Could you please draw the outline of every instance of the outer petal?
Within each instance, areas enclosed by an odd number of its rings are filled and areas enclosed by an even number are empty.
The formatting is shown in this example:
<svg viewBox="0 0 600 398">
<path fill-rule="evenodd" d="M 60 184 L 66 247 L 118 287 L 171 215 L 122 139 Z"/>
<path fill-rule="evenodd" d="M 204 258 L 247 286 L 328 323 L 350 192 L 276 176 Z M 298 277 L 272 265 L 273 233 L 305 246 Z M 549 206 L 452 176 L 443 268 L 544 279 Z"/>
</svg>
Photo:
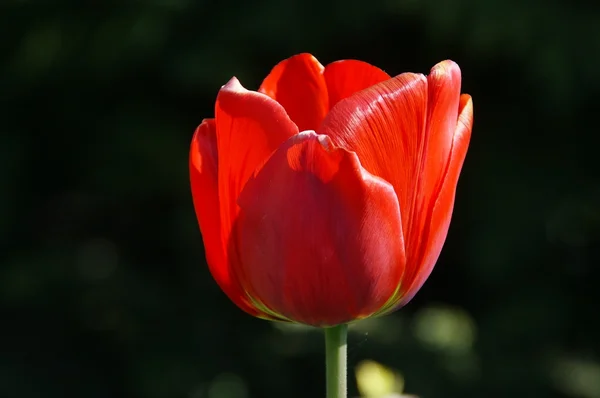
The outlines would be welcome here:
<svg viewBox="0 0 600 398">
<path fill-rule="evenodd" d="M 342 60 L 331 63 L 326 66 L 323 74 L 326 82 L 329 98 L 330 109 L 341 100 L 357 92 L 376 84 L 391 78 L 387 73 L 376 67 L 365 62 L 356 60 Z"/>
<path fill-rule="evenodd" d="M 448 60 L 439 63 L 433 67 L 427 79 L 428 83 L 427 124 L 424 136 L 424 152 L 417 181 L 414 187 L 417 196 L 413 205 L 413 215 L 410 226 L 410 230 L 406 231 L 405 239 L 410 250 L 410 259 L 403 282 L 402 293 L 410 285 L 417 274 L 429 276 L 442 248 L 443 240 L 432 243 L 433 236 L 439 236 L 437 229 L 432 229 L 431 221 L 433 209 L 439 194 L 449 163 L 458 116 L 461 80 L 461 74 L 458 65 Z M 445 239 L 448 226 L 447 224 L 443 235 Z M 427 258 L 435 258 L 430 262 Z"/>
<path fill-rule="evenodd" d="M 298 127 L 300 131 L 316 129 L 321 123 L 329 109 L 329 103 L 325 81 L 323 74 L 323 67 L 316 58 L 309 54 L 303 53 L 294 56 L 283 61 L 276 65 L 260 86 L 259 91 L 269 96 L 281 104 Z"/>
<path fill-rule="evenodd" d="M 427 80 L 423 75 L 406 73 L 387 80 L 340 101 L 331 111 L 318 132 L 330 136 L 334 144 L 356 152 L 364 168 L 371 173 L 380 177 L 392 184 L 399 199 L 403 220 L 403 230 L 408 234 L 412 221 L 415 204 L 418 199 L 416 185 L 422 170 L 427 108 Z M 407 246 L 407 254 L 411 250 Z"/>
<path fill-rule="evenodd" d="M 230 274 L 221 237 L 221 226 L 219 210 L 217 167 L 218 159 L 216 137 L 216 131 L 214 119 L 205 119 L 196 130 L 192 140 L 190 152 L 190 180 L 194 206 L 202 234 L 207 261 L 211 273 L 218 284 L 231 300 L 235 302 L 240 308 L 253 315 L 258 315 L 257 310 L 251 306 L 237 280 Z"/>
<path fill-rule="evenodd" d="M 361 165 L 356 155 L 339 148 L 334 148 L 327 137 L 306 132 L 290 139 L 277 150 L 257 176 L 248 182 L 239 200 L 241 211 L 232 245 L 240 251 L 242 283 L 246 290 L 272 310 L 298 322 L 316 326 L 329 326 L 368 316 L 380 309 L 394 294 L 402 275 L 405 261 L 403 246 L 399 203 L 391 185 L 367 172 Z"/>
<path fill-rule="evenodd" d="M 215 116 L 218 155 L 218 193 L 220 202 L 221 240 L 225 246 L 229 240 L 232 226 L 239 213 L 237 198 L 251 175 L 258 171 L 272 153 L 284 141 L 298 132 L 296 125 L 290 120 L 282 106 L 266 95 L 244 89 L 234 77 L 221 90 L 218 95 L 216 105 Z M 235 267 L 239 260 L 235 253 L 227 253 L 227 261 L 230 267 Z"/>
<path fill-rule="evenodd" d="M 434 203 L 431 217 L 426 234 L 427 238 L 427 244 L 424 250 L 424 257 L 418 270 L 407 271 L 403 286 L 404 294 L 398 305 L 398 308 L 410 301 L 421 287 L 430 274 L 438 258 L 447 235 L 453 209 L 457 184 L 464 160 L 466 155 L 470 140 L 473 123 L 473 106 L 471 97 L 464 93 L 460 98 L 459 115 L 452 141 L 450 159 L 439 194 Z"/>
<path fill-rule="evenodd" d="M 428 106 L 426 151 L 425 155 L 424 184 L 421 188 L 424 192 L 425 197 L 430 198 L 438 192 L 447 168 L 458 116 L 461 81 L 461 73 L 457 64 L 448 60 L 440 63 L 433 67 L 428 77 Z"/>
</svg>

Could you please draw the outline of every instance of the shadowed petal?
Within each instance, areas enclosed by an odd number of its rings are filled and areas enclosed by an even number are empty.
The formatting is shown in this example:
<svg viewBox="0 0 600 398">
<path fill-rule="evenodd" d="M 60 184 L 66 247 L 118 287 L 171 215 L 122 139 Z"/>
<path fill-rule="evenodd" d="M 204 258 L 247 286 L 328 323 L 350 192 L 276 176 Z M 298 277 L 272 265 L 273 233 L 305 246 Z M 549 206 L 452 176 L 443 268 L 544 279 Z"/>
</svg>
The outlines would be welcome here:
<svg viewBox="0 0 600 398">
<path fill-rule="evenodd" d="M 296 125 L 290 120 L 282 106 L 264 94 L 245 90 L 235 78 L 234 78 L 221 89 L 217 98 L 215 113 L 215 120 L 217 132 L 218 166 L 218 193 L 220 202 L 221 236 L 222 242 L 228 242 L 232 226 L 239 213 L 239 208 L 236 201 L 246 182 L 266 161 L 275 149 L 279 147 L 281 143 L 298 132 Z M 235 268 L 235 264 L 240 262 L 235 253 L 228 253 L 228 261 L 230 266 Z"/>
<path fill-rule="evenodd" d="M 260 313 L 248 302 L 246 295 L 241 288 L 237 280 L 230 274 L 223 243 L 221 239 L 221 229 L 217 180 L 218 176 L 217 167 L 218 161 L 215 124 L 214 119 L 205 119 L 196 130 L 193 137 L 190 150 L 190 180 L 194 206 L 202 234 L 208 266 L 212 275 L 220 287 L 232 301 L 245 311 L 255 316 Z"/>
<path fill-rule="evenodd" d="M 306 132 L 289 139 L 277 150 L 257 175 L 248 182 L 239 199 L 241 213 L 232 235 L 233 241 L 231 247 L 237 248 L 243 261 L 239 263 L 241 283 L 250 295 L 269 305 L 270 309 L 298 322 L 318 326 L 329 326 L 368 316 L 380 309 L 393 294 L 399 284 L 405 263 L 400 212 L 397 198 L 391 185 L 367 172 L 361 165 L 355 154 L 333 146 L 329 138 Z"/>
<path fill-rule="evenodd" d="M 376 84 L 391 78 L 388 74 L 376 67 L 365 62 L 356 60 L 342 60 L 331 63 L 326 66 L 323 74 L 327 85 L 329 100 L 329 107 L 331 108 L 341 100 L 346 98 L 357 92 Z"/>
<path fill-rule="evenodd" d="M 276 65 L 260 86 L 259 91 L 274 99 L 283 106 L 291 119 L 298 127 L 299 131 L 314 130 L 321 123 L 329 109 L 329 103 L 327 93 L 327 88 L 323 74 L 323 67 L 316 58 L 309 54 L 303 53 L 294 56 L 283 61 Z"/>
<path fill-rule="evenodd" d="M 233 78 L 220 91 L 218 96 L 215 110 L 217 131 L 219 195 L 221 199 L 221 215 L 224 228 L 230 227 L 237 214 L 238 208 L 236 201 L 243 187 L 249 178 L 268 158 L 275 149 L 288 138 L 292 136 L 298 132 L 297 128 L 287 115 L 282 106 L 264 94 L 246 90 L 241 85 L 237 79 Z"/>
</svg>

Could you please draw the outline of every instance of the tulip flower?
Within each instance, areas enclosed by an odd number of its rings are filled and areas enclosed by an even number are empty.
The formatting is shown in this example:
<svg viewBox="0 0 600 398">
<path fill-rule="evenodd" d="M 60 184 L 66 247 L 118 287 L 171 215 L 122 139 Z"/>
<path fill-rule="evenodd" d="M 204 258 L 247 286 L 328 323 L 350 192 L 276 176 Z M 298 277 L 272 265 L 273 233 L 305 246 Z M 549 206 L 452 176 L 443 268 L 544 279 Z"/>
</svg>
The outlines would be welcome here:
<svg viewBox="0 0 600 398">
<path fill-rule="evenodd" d="M 406 73 L 393 77 L 366 62 L 351 60 L 338 61 L 323 67 L 312 55 L 300 54 L 278 63 L 256 92 L 247 90 L 233 77 L 217 94 L 214 119 L 205 119 L 195 131 L 191 145 L 190 162 L 192 197 L 203 238 L 209 270 L 222 290 L 244 311 L 261 318 L 329 328 L 365 318 L 389 313 L 407 304 L 428 278 L 440 253 L 448 231 L 459 176 L 470 139 L 473 117 L 471 96 L 460 93 L 461 75 L 458 65 L 448 60 L 434 66 L 429 75 Z"/>
</svg>

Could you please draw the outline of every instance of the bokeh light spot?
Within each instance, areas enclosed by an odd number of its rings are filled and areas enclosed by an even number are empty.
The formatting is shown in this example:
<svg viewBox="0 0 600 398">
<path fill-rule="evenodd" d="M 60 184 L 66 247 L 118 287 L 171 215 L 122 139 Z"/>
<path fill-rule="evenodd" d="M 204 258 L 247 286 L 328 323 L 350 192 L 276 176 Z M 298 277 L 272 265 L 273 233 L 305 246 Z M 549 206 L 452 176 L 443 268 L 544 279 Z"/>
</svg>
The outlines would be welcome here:
<svg viewBox="0 0 600 398">
<path fill-rule="evenodd" d="M 440 351 L 450 353 L 463 353 L 471 350 L 476 336 L 476 329 L 474 321 L 468 313 L 462 309 L 448 306 L 432 306 L 423 309 L 418 312 L 413 322 L 413 328 L 415 336 L 424 346 L 435 351 Z"/>
<path fill-rule="evenodd" d="M 208 391 L 207 398 L 244 398 L 248 397 L 246 385 L 242 378 L 235 374 L 231 373 L 223 373 L 216 377 L 209 387 Z"/>
</svg>

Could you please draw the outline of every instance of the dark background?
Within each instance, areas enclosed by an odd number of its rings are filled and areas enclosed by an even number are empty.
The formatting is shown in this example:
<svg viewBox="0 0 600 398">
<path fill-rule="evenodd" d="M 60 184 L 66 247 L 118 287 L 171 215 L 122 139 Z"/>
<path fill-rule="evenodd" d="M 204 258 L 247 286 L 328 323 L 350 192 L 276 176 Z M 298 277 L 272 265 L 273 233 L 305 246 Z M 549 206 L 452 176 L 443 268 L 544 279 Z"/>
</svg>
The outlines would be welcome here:
<svg viewBox="0 0 600 398">
<path fill-rule="evenodd" d="M 599 8 L 582 2 L 542 0 L 372 0 L 161 1 L 149 2 L 78 2 L 77 7 L 6 1 L 0 7 L 0 265 L 0 398 L 69 397 L 198 398 L 324 397 L 323 342 L 320 330 L 282 326 L 252 318 L 236 308 L 217 287 L 207 269 L 188 183 L 188 150 L 193 131 L 204 117 L 211 117 L 218 88 L 234 75 L 253 90 L 277 62 L 299 52 L 312 52 L 323 64 L 352 57 L 373 63 L 393 75 L 408 71 L 427 73 L 434 64 L 449 57 L 463 70 L 463 90 L 474 97 L 475 123 L 447 243 L 431 277 L 411 304 L 392 316 L 360 323 L 350 330 L 349 363 L 351 396 L 358 396 L 353 368 L 367 358 L 400 371 L 407 391 L 426 398 L 459 397 L 600 397 L 600 265 L 600 196 L 598 154 L 600 19 Z"/>
</svg>

